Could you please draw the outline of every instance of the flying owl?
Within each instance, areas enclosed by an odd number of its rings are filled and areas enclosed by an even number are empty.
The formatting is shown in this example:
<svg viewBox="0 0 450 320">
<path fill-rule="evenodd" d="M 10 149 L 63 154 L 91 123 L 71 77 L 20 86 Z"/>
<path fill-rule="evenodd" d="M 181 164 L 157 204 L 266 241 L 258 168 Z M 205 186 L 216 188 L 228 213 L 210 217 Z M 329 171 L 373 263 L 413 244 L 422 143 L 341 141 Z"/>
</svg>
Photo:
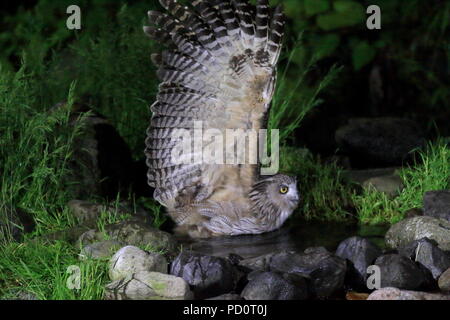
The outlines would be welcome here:
<svg viewBox="0 0 450 320">
<path fill-rule="evenodd" d="M 148 184 L 155 188 L 154 198 L 167 208 L 168 214 L 177 223 L 176 232 L 195 238 L 202 238 L 227 235 L 258 234 L 278 229 L 298 206 L 299 196 L 295 178 L 280 174 L 269 176 L 261 175 L 259 157 L 257 163 L 216 163 L 204 161 L 180 161 L 173 154 L 183 138 L 173 134 L 182 130 L 193 134 L 197 123 L 201 123 L 201 130 L 213 129 L 225 135 L 227 129 L 259 130 L 267 128 L 267 120 L 276 80 L 276 66 L 280 53 L 285 19 L 280 6 L 271 10 L 267 0 L 258 0 L 255 7 L 244 0 L 194 0 L 189 7 L 172 0 L 159 0 L 166 12 L 148 11 L 150 26 L 143 27 L 146 34 L 167 48 L 161 54 L 152 54 L 152 60 L 157 66 L 160 83 L 156 102 L 151 106 L 152 116 L 147 135 L 145 152 L 148 166 Z M 184 159 L 192 159 L 208 147 L 203 145 L 199 148 L 192 147 Z M 231 148 L 224 151 L 238 150 L 233 139 Z M 246 160 L 250 157 L 246 152 Z"/>
</svg>

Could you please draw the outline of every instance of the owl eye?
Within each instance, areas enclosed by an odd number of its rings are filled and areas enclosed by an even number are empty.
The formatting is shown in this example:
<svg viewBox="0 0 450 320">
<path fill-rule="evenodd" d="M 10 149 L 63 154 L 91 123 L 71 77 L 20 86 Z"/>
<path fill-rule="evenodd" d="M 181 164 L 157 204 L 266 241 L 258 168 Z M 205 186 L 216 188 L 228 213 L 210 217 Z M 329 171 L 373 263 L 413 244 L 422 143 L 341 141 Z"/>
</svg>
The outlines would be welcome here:
<svg viewBox="0 0 450 320">
<path fill-rule="evenodd" d="M 280 190 L 281 195 L 282 194 L 286 194 L 288 192 L 289 188 L 287 187 L 281 187 Z"/>
</svg>

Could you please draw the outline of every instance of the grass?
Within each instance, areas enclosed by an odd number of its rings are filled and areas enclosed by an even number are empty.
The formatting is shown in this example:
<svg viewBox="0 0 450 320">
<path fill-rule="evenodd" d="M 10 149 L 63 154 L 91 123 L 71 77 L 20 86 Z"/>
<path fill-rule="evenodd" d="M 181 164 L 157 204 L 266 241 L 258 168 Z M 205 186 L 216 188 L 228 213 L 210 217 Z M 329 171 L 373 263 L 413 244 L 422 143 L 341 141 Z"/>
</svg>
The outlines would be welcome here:
<svg viewBox="0 0 450 320">
<path fill-rule="evenodd" d="M 297 177 L 298 181 L 299 190 L 302 199 L 300 207 L 295 214 L 305 220 L 327 221 L 344 222 L 349 220 L 354 221 L 354 216 L 351 209 L 351 202 L 352 188 L 344 183 L 342 175 L 342 169 L 338 167 L 335 163 L 325 163 L 318 157 L 312 155 L 308 150 L 285 147 L 280 150 L 280 159 L 282 159 L 280 166 L 280 172 Z"/>
<path fill-rule="evenodd" d="M 390 199 L 384 194 L 370 189 L 364 190 L 362 194 L 354 194 L 352 198 L 358 214 L 358 220 L 362 223 L 374 224 L 381 223 L 395 223 L 403 219 L 405 211 L 413 208 L 422 207 L 423 194 L 427 191 L 449 189 L 450 187 L 450 149 L 447 141 L 440 139 L 437 142 L 428 144 L 427 148 L 419 153 L 419 158 L 415 164 L 400 170 L 399 174 L 403 181 L 404 188 L 396 199 Z"/>
<path fill-rule="evenodd" d="M 101 260 L 78 260 L 78 251 L 72 246 L 65 242 L 57 241 L 51 243 L 36 241 L 24 243 L 12 242 L 0 248 L 0 299 L 15 299 L 20 292 L 33 294 L 38 299 L 60 300 L 101 299 L 103 295 L 103 289 L 108 280 L 107 273 L 107 264 Z M 80 289 L 71 289 L 67 282 L 72 283 L 70 277 L 76 274 L 80 274 Z"/>
<path fill-rule="evenodd" d="M 72 1 L 41 0 L 32 11 L 20 10 L 15 16 L 6 17 L 0 24 L 11 32 L 0 34 L 0 78 L 0 225 L 4 226 L 13 208 L 20 208 L 31 214 L 36 221 L 36 230 L 21 243 L 13 242 L 8 231 L 0 233 L 0 298 L 14 298 L 18 291 L 30 292 L 40 299 L 101 299 L 107 279 L 106 263 L 102 260 L 78 260 L 79 249 L 64 241 L 44 241 L 39 236 L 73 227 L 77 222 L 65 205 L 72 199 L 69 162 L 74 141 L 83 133 L 84 115 L 74 123 L 70 122 L 70 106 L 77 101 L 83 101 L 108 119 L 129 145 L 136 160 L 143 157 L 145 132 L 150 114 L 148 108 L 156 93 L 157 82 L 149 54 L 159 49 L 155 43 L 144 38 L 141 26 L 145 24 L 145 13 L 157 4 L 113 2 L 77 0 L 83 10 L 82 31 L 69 31 L 61 21 L 65 18 L 65 9 Z M 406 187 L 398 198 L 389 201 L 383 194 L 366 190 L 359 194 L 343 181 L 341 168 L 333 163 L 325 163 L 322 159 L 286 146 L 293 132 L 300 124 L 306 114 L 321 103 L 321 95 L 335 80 L 340 69 L 335 67 L 314 83 L 306 81 L 317 60 L 313 59 L 299 72 L 292 59 L 301 50 L 298 45 L 284 55 L 268 126 L 279 129 L 282 146 L 280 172 L 297 175 L 303 200 L 301 209 L 295 214 L 308 220 L 333 221 L 358 221 L 369 224 L 399 221 L 406 209 L 421 206 L 422 196 L 425 191 L 450 187 L 450 153 L 443 140 L 431 145 L 421 155 L 416 164 L 400 171 Z M 163 209 L 153 199 L 128 199 L 135 205 L 140 205 L 152 212 L 155 227 L 159 228 L 165 220 Z M 97 225 L 99 230 L 104 230 L 107 224 L 118 222 L 129 216 L 112 211 L 101 212 Z M 81 291 L 67 288 L 69 266 L 77 266 L 81 273 Z M 68 102 L 56 110 L 51 107 L 62 101 Z M 143 246 L 145 250 L 154 251 L 155 247 Z"/>
</svg>

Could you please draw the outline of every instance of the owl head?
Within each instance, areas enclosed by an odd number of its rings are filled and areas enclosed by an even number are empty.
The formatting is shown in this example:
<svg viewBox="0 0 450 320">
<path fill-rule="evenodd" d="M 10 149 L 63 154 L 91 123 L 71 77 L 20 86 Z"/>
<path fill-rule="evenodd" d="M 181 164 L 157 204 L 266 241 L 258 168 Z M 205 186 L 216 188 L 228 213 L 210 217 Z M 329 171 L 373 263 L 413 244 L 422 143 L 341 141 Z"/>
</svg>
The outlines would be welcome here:
<svg viewBox="0 0 450 320">
<path fill-rule="evenodd" d="M 256 206 L 263 210 L 269 206 L 273 207 L 278 212 L 290 215 L 298 206 L 300 199 L 300 195 L 297 188 L 297 181 L 295 177 L 289 176 L 282 174 L 278 174 L 263 179 L 257 182 L 254 186 L 250 194 L 250 198 L 252 199 Z"/>
</svg>

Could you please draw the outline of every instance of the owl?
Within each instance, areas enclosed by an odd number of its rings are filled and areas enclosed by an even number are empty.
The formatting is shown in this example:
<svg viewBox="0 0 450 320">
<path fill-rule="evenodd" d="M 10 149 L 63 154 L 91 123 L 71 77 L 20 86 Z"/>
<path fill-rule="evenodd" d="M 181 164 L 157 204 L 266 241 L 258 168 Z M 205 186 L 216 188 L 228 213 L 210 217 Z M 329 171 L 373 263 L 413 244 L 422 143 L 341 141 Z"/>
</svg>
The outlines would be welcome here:
<svg viewBox="0 0 450 320">
<path fill-rule="evenodd" d="M 158 67 L 157 73 L 160 83 L 156 101 L 151 107 L 152 116 L 147 133 L 145 154 L 148 168 L 148 184 L 154 188 L 154 198 L 166 208 L 169 215 L 176 223 L 175 232 L 195 238 L 204 238 L 227 235 L 258 234 L 271 231 L 280 227 L 298 206 L 299 200 L 296 179 L 282 174 L 262 175 L 260 171 L 261 163 L 259 157 L 256 162 L 247 161 L 237 163 L 204 161 L 202 156 L 209 145 L 192 146 L 200 141 L 194 130 L 212 129 L 226 137 L 228 130 L 259 130 L 267 128 L 267 120 L 276 80 L 276 66 L 280 53 L 285 20 L 281 7 L 270 8 L 267 0 L 258 0 L 256 5 L 249 4 L 247 0 L 195 0 L 187 7 L 174 0 L 159 0 L 166 12 L 148 11 L 150 26 L 144 27 L 144 32 L 166 48 L 160 53 L 152 55 L 152 60 Z M 238 141 L 227 139 L 221 150 L 228 156 L 232 153 L 239 157 Z M 187 145 L 182 161 L 176 156 L 184 138 L 179 132 L 195 137 Z M 256 151 L 249 147 L 243 158 L 249 160 L 251 151 Z"/>
</svg>

